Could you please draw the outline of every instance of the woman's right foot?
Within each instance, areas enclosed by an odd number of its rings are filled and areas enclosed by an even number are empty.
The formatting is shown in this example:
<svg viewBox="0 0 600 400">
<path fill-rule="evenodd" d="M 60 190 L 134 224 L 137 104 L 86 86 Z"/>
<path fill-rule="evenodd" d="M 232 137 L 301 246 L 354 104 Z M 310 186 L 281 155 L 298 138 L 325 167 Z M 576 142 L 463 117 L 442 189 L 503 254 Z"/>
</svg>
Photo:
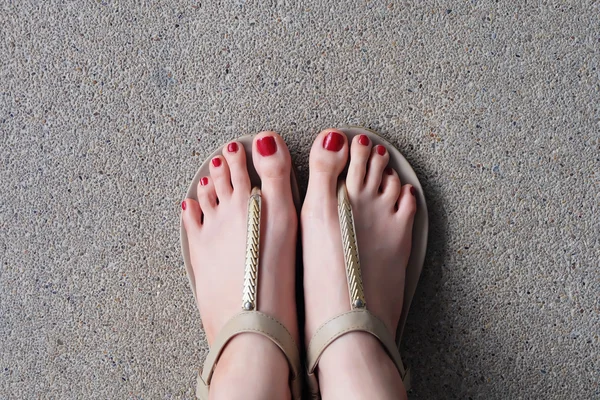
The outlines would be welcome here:
<svg viewBox="0 0 600 400">
<path fill-rule="evenodd" d="M 342 131 L 329 129 L 319 134 L 311 149 L 309 184 L 301 215 L 304 271 L 304 292 L 306 312 L 305 334 L 308 342 L 320 325 L 335 316 L 350 310 L 350 305 L 337 207 L 337 182 L 350 154 L 348 173 L 345 179 L 349 198 L 352 205 L 367 308 L 383 321 L 391 334 L 395 335 L 403 304 L 405 272 L 411 249 L 412 226 L 416 208 L 414 189 L 410 184 L 402 186 L 397 172 L 388 167 L 389 153 L 382 145 L 374 146 L 366 135 L 357 135 L 350 145 Z M 407 396 L 400 376 L 392 361 L 376 338 L 367 333 L 353 332 L 340 337 L 327 348 L 321 357 L 317 371 L 323 398 L 360 398 L 397 399 Z"/>
</svg>

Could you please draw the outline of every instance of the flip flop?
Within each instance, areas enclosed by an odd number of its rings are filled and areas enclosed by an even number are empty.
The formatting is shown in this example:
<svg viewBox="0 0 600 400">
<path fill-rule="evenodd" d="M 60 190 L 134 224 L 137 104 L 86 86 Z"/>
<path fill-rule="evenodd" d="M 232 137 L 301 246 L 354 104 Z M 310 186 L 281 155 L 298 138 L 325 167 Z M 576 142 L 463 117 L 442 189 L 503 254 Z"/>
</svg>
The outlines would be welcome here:
<svg viewBox="0 0 600 400">
<path fill-rule="evenodd" d="M 257 303 L 259 264 L 260 228 L 261 202 L 260 179 L 252 162 L 252 144 L 254 135 L 246 135 L 237 139 L 246 153 L 248 171 L 253 189 L 248 201 L 248 225 L 246 249 L 246 256 L 243 288 L 240 299 L 240 312 L 231 318 L 224 326 L 215 339 L 206 358 L 203 368 L 199 372 L 197 380 L 196 398 L 203 400 L 207 400 L 213 373 L 216 365 L 227 343 L 236 335 L 249 332 L 259 334 L 273 341 L 281 350 L 284 354 L 290 367 L 290 386 L 293 400 L 301 399 L 301 379 L 300 374 L 301 368 L 300 353 L 298 345 L 283 324 L 274 318 L 259 311 Z M 181 247 L 192 292 L 196 300 L 195 279 L 191 261 L 187 234 L 181 219 Z M 197 199 L 196 188 L 201 177 L 209 175 L 209 163 L 212 158 L 223 153 L 223 145 L 209 156 L 198 170 L 187 192 L 186 198 Z M 298 211 L 300 204 L 299 190 L 293 169 L 290 177 L 292 188 L 293 199 Z"/>
<path fill-rule="evenodd" d="M 350 310 L 332 318 L 319 327 L 311 339 L 307 351 L 307 377 L 310 394 L 314 400 L 320 398 L 319 386 L 315 370 L 322 354 L 331 343 L 341 336 L 354 331 L 360 331 L 372 334 L 379 340 L 395 364 L 405 385 L 406 391 L 410 389 L 410 371 L 401 360 L 399 346 L 410 307 L 423 265 L 427 245 L 428 225 L 428 217 L 426 204 L 422 188 L 415 173 L 408 162 L 394 146 L 374 132 L 360 127 L 341 128 L 351 143 L 353 136 L 361 134 L 368 136 L 374 145 L 380 144 L 386 147 L 390 156 L 388 165 L 398 172 L 402 184 L 410 183 L 416 190 L 417 208 L 414 220 L 411 252 L 406 271 L 403 309 L 397 328 L 395 337 L 389 332 L 382 321 L 367 309 L 368 300 L 364 295 L 359 253 L 359 246 L 356 239 L 353 215 L 344 180 L 338 181 L 338 211 L 342 236 L 342 241 L 349 292 Z"/>
</svg>

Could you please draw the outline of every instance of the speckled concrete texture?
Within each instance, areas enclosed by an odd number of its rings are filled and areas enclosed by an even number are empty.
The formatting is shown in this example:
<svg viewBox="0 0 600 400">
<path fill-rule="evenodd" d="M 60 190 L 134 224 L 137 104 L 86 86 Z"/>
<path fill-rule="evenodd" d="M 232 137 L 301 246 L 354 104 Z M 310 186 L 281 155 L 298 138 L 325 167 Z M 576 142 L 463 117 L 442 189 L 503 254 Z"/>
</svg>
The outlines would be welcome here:
<svg viewBox="0 0 600 400">
<path fill-rule="evenodd" d="M 179 202 L 201 161 L 216 146 L 239 135 L 270 129 L 280 131 L 288 142 L 305 188 L 309 147 L 316 133 L 324 127 L 353 124 L 374 128 L 398 146 L 413 165 L 423 185 L 430 209 L 431 233 L 428 256 L 404 340 L 404 353 L 414 372 L 413 399 L 600 399 L 600 4 L 596 1 L 350 1 L 346 2 L 232 1 L 215 3 L 194 1 L 5 1 L 0 4 L 0 399 L 192 399 L 196 372 L 207 350 L 179 251 Z"/>
</svg>

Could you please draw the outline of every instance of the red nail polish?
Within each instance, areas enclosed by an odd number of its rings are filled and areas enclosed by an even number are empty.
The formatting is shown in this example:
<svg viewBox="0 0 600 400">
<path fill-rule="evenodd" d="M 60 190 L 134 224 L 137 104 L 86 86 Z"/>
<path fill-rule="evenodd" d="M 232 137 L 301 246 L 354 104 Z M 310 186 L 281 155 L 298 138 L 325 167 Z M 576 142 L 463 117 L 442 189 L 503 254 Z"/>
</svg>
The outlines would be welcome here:
<svg viewBox="0 0 600 400">
<path fill-rule="evenodd" d="M 212 159 L 212 163 L 214 167 L 220 167 L 222 163 L 221 159 L 218 157 L 216 157 Z"/>
<path fill-rule="evenodd" d="M 181 206 L 182 210 L 186 210 L 186 208 L 187 206 L 185 201 L 184 200 L 181 204 Z"/>
<path fill-rule="evenodd" d="M 393 173 L 393 169 L 390 167 L 386 167 L 385 169 L 385 173 L 388 175 L 392 175 Z"/>
<path fill-rule="evenodd" d="M 381 145 L 377 145 L 376 148 L 377 153 L 382 156 L 385 155 L 386 151 L 385 147 Z"/>
<path fill-rule="evenodd" d="M 267 136 L 257 139 L 256 144 L 258 152 L 263 156 L 269 156 L 273 154 L 277 151 L 277 146 L 275 140 L 272 136 Z"/>
<path fill-rule="evenodd" d="M 232 153 L 236 153 L 238 150 L 238 144 L 234 142 L 233 143 L 229 143 L 227 147 L 228 152 Z"/>
<path fill-rule="evenodd" d="M 359 136 L 358 141 L 361 145 L 368 146 L 370 142 L 369 138 L 366 135 L 362 134 L 360 135 Z"/>
<path fill-rule="evenodd" d="M 342 135 L 336 132 L 329 132 L 325 137 L 323 141 L 323 147 L 328 150 L 336 152 L 341 150 L 344 144 L 344 139 Z"/>
<path fill-rule="evenodd" d="M 416 189 L 413 187 L 411 187 L 410 190 L 411 195 L 415 196 L 416 194 Z"/>
<path fill-rule="evenodd" d="M 208 178 L 206 177 L 202 177 L 200 180 L 201 187 L 202 186 L 206 186 L 208 183 Z"/>
</svg>

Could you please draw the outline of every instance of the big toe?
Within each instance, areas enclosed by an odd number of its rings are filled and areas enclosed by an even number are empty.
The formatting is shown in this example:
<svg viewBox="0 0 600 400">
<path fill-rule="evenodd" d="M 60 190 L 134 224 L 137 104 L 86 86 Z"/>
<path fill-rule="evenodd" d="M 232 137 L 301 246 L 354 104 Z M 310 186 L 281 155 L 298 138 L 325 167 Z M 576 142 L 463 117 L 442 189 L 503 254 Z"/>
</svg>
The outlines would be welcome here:
<svg viewBox="0 0 600 400">
<path fill-rule="evenodd" d="M 310 166 L 307 196 L 312 193 L 319 193 L 323 194 L 324 189 L 329 196 L 335 193 L 338 177 L 343 170 L 346 164 L 348 156 L 348 141 L 346 135 L 341 131 L 334 129 L 327 129 L 320 133 L 313 144 L 310 154 L 309 166 Z"/>
<path fill-rule="evenodd" d="M 253 162 L 257 172 L 261 179 L 261 189 L 266 200 L 273 201 L 278 201 L 285 200 L 286 203 L 292 200 L 291 181 L 291 157 L 288 149 L 282 137 L 276 133 L 271 131 L 266 131 L 258 134 L 253 141 Z"/>
<path fill-rule="evenodd" d="M 291 157 L 288 149 L 282 137 L 276 133 L 271 131 L 264 131 L 256 135 L 253 142 L 253 159 L 254 165 L 262 181 L 273 179 L 279 180 L 283 178 L 289 179 L 291 171 Z"/>
</svg>

